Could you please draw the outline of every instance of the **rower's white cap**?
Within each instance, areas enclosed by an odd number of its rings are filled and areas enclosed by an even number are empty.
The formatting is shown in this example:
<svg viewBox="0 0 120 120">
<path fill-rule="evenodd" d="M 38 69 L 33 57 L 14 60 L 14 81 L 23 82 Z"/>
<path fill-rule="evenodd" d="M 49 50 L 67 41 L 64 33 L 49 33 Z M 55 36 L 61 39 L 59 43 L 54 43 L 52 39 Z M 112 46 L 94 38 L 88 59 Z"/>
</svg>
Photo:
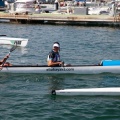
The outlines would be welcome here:
<svg viewBox="0 0 120 120">
<path fill-rule="evenodd" d="M 53 43 L 53 48 L 56 47 L 60 48 L 58 47 L 60 47 L 56 42 L 54 45 Z"/>
</svg>

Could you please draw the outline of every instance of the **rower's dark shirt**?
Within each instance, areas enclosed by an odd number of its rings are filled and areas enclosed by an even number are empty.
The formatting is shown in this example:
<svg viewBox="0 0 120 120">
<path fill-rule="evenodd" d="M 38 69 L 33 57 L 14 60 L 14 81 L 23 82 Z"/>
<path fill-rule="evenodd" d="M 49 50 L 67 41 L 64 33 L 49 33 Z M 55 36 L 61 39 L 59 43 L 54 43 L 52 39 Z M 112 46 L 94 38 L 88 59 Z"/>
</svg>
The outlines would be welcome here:
<svg viewBox="0 0 120 120">
<path fill-rule="evenodd" d="M 57 62 L 60 61 L 60 57 L 59 52 L 54 52 L 53 50 L 49 53 L 48 58 L 47 60 L 49 60 L 47 61 L 52 60 L 53 62 Z"/>
</svg>

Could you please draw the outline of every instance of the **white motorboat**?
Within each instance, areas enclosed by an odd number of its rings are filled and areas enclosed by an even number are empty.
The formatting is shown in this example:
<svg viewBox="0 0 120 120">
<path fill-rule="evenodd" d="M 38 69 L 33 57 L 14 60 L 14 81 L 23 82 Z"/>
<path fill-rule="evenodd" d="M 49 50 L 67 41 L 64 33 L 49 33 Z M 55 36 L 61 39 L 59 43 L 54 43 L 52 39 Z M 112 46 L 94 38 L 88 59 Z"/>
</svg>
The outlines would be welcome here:
<svg viewBox="0 0 120 120">
<path fill-rule="evenodd" d="M 90 15 L 98 15 L 105 14 L 109 14 L 109 7 L 108 6 L 104 7 L 106 6 L 102 7 L 89 7 L 88 15 L 89 14 Z"/>
<path fill-rule="evenodd" d="M 12 12 L 18 14 L 21 13 L 33 13 L 35 11 L 34 4 L 35 0 L 16 0 L 14 4 L 15 4 L 15 11 Z M 11 11 L 9 11 L 10 12 L 11 14 Z"/>
<path fill-rule="evenodd" d="M 0 45 L 13 45 L 17 44 L 17 46 L 20 46 L 25 47 L 27 45 L 28 41 L 28 39 L 22 38 L 16 38 L 3 36 L 0 36 Z"/>
<path fill-rule="evenodd" d="M 56 90 L 52 90 L 52 94 L 55 95 L 57 95 L 70 96 L 74 95 L 89 96 L 94 96 L 99 95 L 104 96 L 102 95 L 109 96 L 116 96 L 120 95 L 120 87 L 111 87 L 109 88 L 91 88 L 77 89 L 70 89 Z"/>
</svg>

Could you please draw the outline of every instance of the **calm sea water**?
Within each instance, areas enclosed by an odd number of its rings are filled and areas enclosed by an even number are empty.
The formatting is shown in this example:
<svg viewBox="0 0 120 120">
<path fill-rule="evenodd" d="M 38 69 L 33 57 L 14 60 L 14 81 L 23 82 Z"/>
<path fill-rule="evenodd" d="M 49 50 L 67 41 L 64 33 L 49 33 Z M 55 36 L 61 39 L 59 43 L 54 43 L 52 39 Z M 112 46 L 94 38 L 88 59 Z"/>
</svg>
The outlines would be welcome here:
<svg viewBox="0 0 120 120">
<path fill-rule="evenodd" d="M 0 74 L 0 120 L 38 120 L 42 119 L 49 120 L 74 120 L 72 119 L 81 120 L 120 120 L 120 96 L 113 97 L 113 96 L 107 97 L 109 96 L 78 96 L 68 97 L 52 96 L 50 92 L 52 89 L 81 88 L 106 87 L 120 87 L 120 74 L 110 74 L 88 75 L 50 75 L 28 74 Z M 67 63 L 74 64 L 98 64 L 101 60 L 106 59 L 120 59 L 120 29 L 111 28 L 103 27 L 89 27 L 65 26 L 43 25 L 32 25 L 12 24 L 8 24 L 0 23 L 0 34 L 5 34 L 10 37 L 17 37 L 30 38 L 27 47 L 23 48 L 17 48 L 11 55 L 8 61 L 14 64 L 46 64 L 46 59 L 48 54 L 52 47 L 53 42 L 58 41 L 61 45 L 61 52 L 60 50 L 62 60 Z M 8 53 L 11 46 L 0 45 L 0 49 L 1 53 L 0 60 Z"/>
</svg>

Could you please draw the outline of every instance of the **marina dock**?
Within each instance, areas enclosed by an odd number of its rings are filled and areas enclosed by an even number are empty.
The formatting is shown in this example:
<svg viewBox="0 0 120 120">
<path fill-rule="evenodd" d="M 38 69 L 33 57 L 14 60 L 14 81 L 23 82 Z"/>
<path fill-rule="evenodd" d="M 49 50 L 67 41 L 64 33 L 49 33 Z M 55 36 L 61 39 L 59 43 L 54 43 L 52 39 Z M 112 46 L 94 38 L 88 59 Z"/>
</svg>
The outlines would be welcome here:
<svg viewBox="0 0 120 120">
<path fill-rule="evenodd" d="M 67 14 L 57 14 L 47 13 L 35 14 L 21 15 L 17 15 L 8 13 L 0 12 L 0 19 L 3 20 L 9 20 L 11 24 L 12 23 L 29 24 L 54 24 L 61 25 L 59 24 L 64 25 L 76 25 L 80 26 L 78 25 L 91 26 L 114 26 L 119 27 L 120 25 L 120 17 L 118 16 L 114 17 L 107 15 L 83 15 Z"/>
</svg>

